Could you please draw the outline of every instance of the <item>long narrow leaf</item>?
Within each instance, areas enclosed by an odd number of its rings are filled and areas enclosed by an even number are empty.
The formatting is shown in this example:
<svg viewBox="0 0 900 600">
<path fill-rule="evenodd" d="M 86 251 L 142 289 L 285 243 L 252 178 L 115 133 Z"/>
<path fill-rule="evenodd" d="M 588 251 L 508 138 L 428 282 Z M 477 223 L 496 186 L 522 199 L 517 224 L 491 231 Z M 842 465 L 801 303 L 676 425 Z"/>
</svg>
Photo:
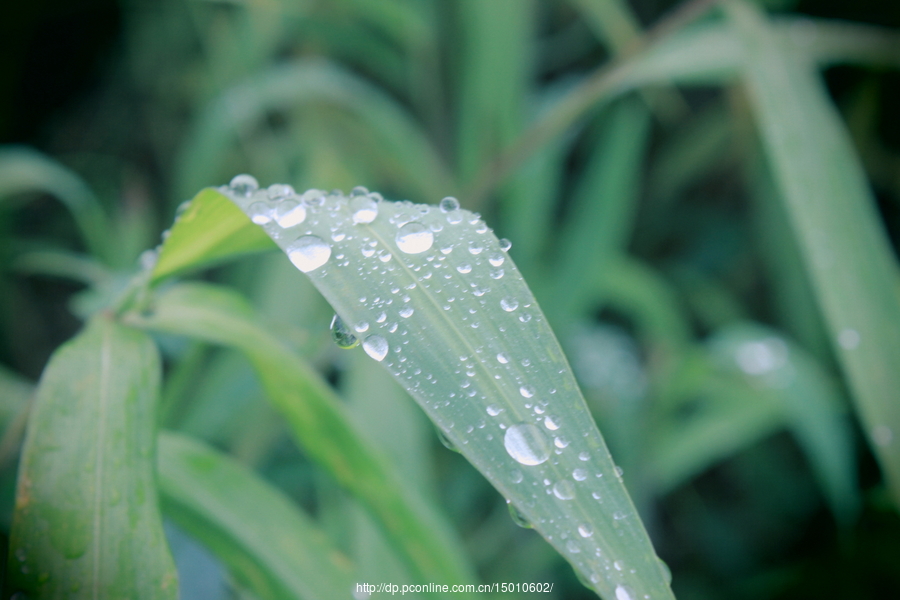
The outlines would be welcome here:
<svg viewBox="0 0 900 600">
<path fill-rule="evenodd" d="M 339 337 L 349 345 L 349 336 L 358 334 L 367 355 L 382 363 L 416 400 L 452 442 L 584 576 L 602 596 L 672 598 L 664 572 L 558 344 L 534 298 L 501 244 L 478 216 L 460 209 L 455 201 L 447 199 L 440 206 L 380 201 L 358 190 L 349 198 L 331 193 L 307 204 L 303 222 L 268 221 L 264 228 L 331 303 L 348 327 Z M 280 205 L 262 206 L 253 195 L 233 194 L 235 202 L 259 221 L 259 214 L 280 213 Z"/>
<path fill-rule="evenodd" d="M 29 421 L 20 469 L 10 545 L 8 589 L 36 598 L 106 598 L 171 599 L 177 598 L 177 575 L 164 536 L 156 498 L 154 467 L 156 432 L 156 406 L 159 389 L 160 367 L 156 347 L 145 333 L 123 327 L 101 315 L 90 322 L 84 331 L 57 351 L 43 374 Z"/>
</svg>

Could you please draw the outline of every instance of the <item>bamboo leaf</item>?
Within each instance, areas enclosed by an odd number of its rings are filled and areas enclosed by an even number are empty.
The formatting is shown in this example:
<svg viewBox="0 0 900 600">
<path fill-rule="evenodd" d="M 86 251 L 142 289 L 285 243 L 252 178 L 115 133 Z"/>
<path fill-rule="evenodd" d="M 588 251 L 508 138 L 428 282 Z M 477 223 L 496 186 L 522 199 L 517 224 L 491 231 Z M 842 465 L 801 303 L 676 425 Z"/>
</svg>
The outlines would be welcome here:
<svg viewBox="0 0 900 600">
<path fill-rule="evenodd" d="M 273 248 L 271 241 L 249 222 L 243 214 L 215 190 L 207 189 L 198 193 L 177 218 L 162 246 L 152 273 L 152 281 L 159 281 L 172 275 L 205 266 L 244 254 Z"/>
<path fill-rule="evenodd" d="M 351 597 L 355 582 L 347 558 L 334 548 L 315 524 L 282 493 L 232 460 L 196 440 L 171 432 L 163 432 L 159 439 L 159 482 L 164 513 L 216 554 L 238 579 L 262 600 L 284 599 L 327 600 Z"/>
<path fill-rule="evenodd" d="M 102 316 L 91 321 L 80 335 L 57 350 L 43 374 L 29 421 L 20 469 L 10 545 L 8 590 L 23 592 L 32 598 L 106 598 L 173 599 L 177 597 L 177 574 L 165 540 L 157 505 L 154 475 L 155 427 L 160 368 L 156 347 L 145 333 L 126 328 Z"/>
<path fill-rule="evenodd" d="M 158 331 L 195 337 L 204 341 L 236 348 L 243 352 L 251 362 L 271 402 L 283 414 L 297 441 L 308 456 L 326 469 L 339 483 L 363 502 L 380 523 L 421 581 L 448 583 L 467 583 L 474 580 L 458 543 L 437 511 L 401 480 L 378 450 L 369 445 L 353 426 L 341 403 L 329 386 L 311 367 L 255 322 L 252 309 L 240 296 L 224 289 L 202 284 L 182 284 L 173 287 L 157 299 L 151 315 L 130 315 L 132 323 Z"/>
<path fill-rule="evenodd" d="M 900 503 L 900 405 L 895 400 L 900 384 L 900 298 L 896 284 L 898 277 L 897 265 L 875 207 L 874 200 L 846 130 L 814 68 L 786 40 L 776 35 L 758 10 L 747 3 L 728 2 L 727 11 L 745 47 L 745 79 L 768 159 L 779 187 L 830 334 L 830 340 L 848 380 L 862 422 L 896 502 Z"/>
<path fill-rule="evenodd" d="M 263 227 L 329 301 L 350 329 L 339 332 L 345 345 L 358 333 L 365 353 L 385 366 L 410 393 L 451 441 L 574 567 L 605 597 L 672 597 L 664 572 L 558 344 L 534 298 L 503 246 L 477 215 L 460 209 L 454 199 L 443 200 L 440 206 L 380 201 L 358 189 L 348 198 L 333 193 L 308 203 L 304 220 L 285 228 L 272 219 Z M 233 193 L 233 200 L 258 221 L 280 207 L 260 205 L 250 196 Z"/>
</svg>

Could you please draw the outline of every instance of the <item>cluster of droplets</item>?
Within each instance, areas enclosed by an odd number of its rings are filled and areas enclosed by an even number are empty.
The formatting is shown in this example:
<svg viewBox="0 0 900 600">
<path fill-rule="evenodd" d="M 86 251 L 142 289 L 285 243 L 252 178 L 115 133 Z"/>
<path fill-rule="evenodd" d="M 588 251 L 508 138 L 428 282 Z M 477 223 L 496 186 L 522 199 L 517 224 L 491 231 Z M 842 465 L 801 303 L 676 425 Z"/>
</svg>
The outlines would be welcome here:
<svg viewBox="0 0 900 600">
<path fill-rule="evenodd" d="M 606 451 L 587 441 L 587 428 L 569 424 L 550 410 L 556 389 L 539 380 L 551 368 L 565 379 L 565 359 L 542 340 L 543 317 L 521 280 L 508 274 L 516 270 L 507 256 L 512 244 L 494 237 L 478 215 L 462 210 L 456 198 L 443 198 L 436 208 L 404 202 L 386 203 L 378 195 L 358 186 L 348 195 L 311 190 L 298 195 L 289 185 L 276 184 L 262 190 L 251 176 L 241 175 L 233 179 L 226 191 L 257 225 L 261 225 L 286 252 L 293 263 L 316 282 L 346 276 L 369 293 L 353 298 L 328 298 L 339 312 L 331 321 L 332 338 L 341 349 L 360 345 L 369 357 L 384 364 L 417 397 L 440 425 L 437 434 L 446 447 L 457 450 L 471 442 L 491 445 L 500 444 L 519 467 L 508 474 L 507 482 L 535 498 L 541 495 L 570 508 L 577 497 L 587 497 L 611 509 L 615 529 L 627 518 L 601 480 L 603 473 L 595 466 Z M 542 531 L 559 532 L 546 537 L 572 555 L 605 561 L 609 572 L 616 572 L 612 558 L 601 554 L 592 524 L 580 519 L 567 529 L 563 523 L 540 523 Z M 459 331 L 478 330 L 459 342 L 468 346 L 455 366 L 443 356 L 439 362 L 447 366 L 431 370 L 422 359 L 439 339 L 427 329 L 443 318 Z M 456 427 L 445 415 L 458 414 L 466 407 L 480 407 L 480 416 L 462 419 L 464 424 Z M 503 337 L 515 330 L 534 342 L 521 347 L 508 347 Z M 510 511 L 518 525 L 530 526 L 521 508 L 510 503 Z M 506 405 L 489 402 L 502 390 L 512 390 Z M 579 567 L 599 578 L 596 563 L 579 562 Z M 630 590 L 616 591 L 618 600 Z M 562 515 L 575 509 L 562 507 Z"/>
</svg>

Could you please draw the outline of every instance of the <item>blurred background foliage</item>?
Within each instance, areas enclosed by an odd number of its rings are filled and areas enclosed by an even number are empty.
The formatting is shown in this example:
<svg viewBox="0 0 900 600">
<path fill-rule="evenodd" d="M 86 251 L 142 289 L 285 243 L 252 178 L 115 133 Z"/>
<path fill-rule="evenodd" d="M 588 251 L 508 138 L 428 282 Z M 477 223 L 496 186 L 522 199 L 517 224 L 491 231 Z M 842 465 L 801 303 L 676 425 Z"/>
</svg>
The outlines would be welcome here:
<svg viewBox="0 0 900 600">
<path fill-rule="evenodd" d="M 300 189 L 369 187 L 389 198 L 431 203 L 453 194 L 515 244 L 511 252 L 555 328 L 657 548 L 673 572 L 678 598 L 900 598 L 900 519 L 868 439 L 890 447 L 892 430 L 866 431 L 853 407 L 853 392 L 822 316 L 822 289 L 805 263 L 802 239 L 785 210 L 778 155 L 759 140 L 753 86 L 768 75 L 742 83 L 727 63 L 729 45 L 713 29 L 727 19 L 707 2 L 568 0 L 255 0 L 37 1 L 5 6 L 0 24 L 0 339 L 0 500 L 0 530 L 7 536 L 27 399 L 51 352 L 124 288 L 144 249 L 155 247 L 181 201 L 240 172 Z M 553 581 L 556 598 L 590 597 L 564 561 L 535 533 L 515 527 L 500 496 L 463 459 L 441 447 L 421 413 L 374 363 L 338 350 L 329 338 L 330 309 L 280 254 L 251 257 L 203 275 L 244 292 L 278 333 L 329 378 L 377 444 L 452 518 L 483 581 Z M 245 360 L 236 352 L 159 336 L 165 357 L 162 425 L 208 441 L 263 475 L 308 511 L 369 580 L 402 581 L 402 569 L 354 501 L 299 452 Z M 798 41 L 821 50 L 824 82 L 852 138 L 895 261 L 900 237 L 900 67 L 900 8 L 894 2 L 769 0 L 763 9 Z M 168 529 L 185 599 L 250 597 L 207 551 L 171 523 Z M 873 27 L 832 30 L 805 17 L 846 20 Z M 641 49 L 668 40 L 673 45 L 640 64 Z M 680 38 L 667 29 L 694 21 L 696 36 Z M 839 346 L 855 348 L 854 330 L 842 330 Z M 616 97 L 604 86 L 642 89 Z M 883 282 L 889 296 L 900 290 L 897 278 Z"/>
</svg>

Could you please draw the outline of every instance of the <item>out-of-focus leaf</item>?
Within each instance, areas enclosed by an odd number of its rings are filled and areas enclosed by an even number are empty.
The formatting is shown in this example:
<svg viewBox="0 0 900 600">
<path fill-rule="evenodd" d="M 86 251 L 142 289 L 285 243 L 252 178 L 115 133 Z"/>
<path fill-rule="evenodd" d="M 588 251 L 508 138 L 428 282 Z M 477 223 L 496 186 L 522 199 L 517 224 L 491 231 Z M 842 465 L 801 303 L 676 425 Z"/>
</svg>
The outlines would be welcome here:
<svg viewBox="0 0 900 600">
<path fill-rule="evenodd" d="M 900 299 L 897 288 L 898 268 L 875 207 L 875 202 L 845 128 L 814 68 L 780 36 L 776 35 L 756 7 L 740 2 L 727 2 L 728 13 L 745 47 L 745 78 L 767 156 L 783 198 L 808 271 L 830 333 L 831 342 L 846 375 L 865 430 L 896 501 L 900 503 L 900 405 L 895 398 L 900 385 Z"/>
<path fill-rule="evenodd" d="M 135 324 L 157 331 L 189 336 L 238 349 L 250 360 L 270 400 L 283 415 L 306 455 L 321 465 L 344 487 L 358 498 L 378 520 L 420 580 L 452 584 L 472 582 L 471 571 L 448 525 L 436 510 L 411 488 L 405 484 L 376 450 L 356 431 L 339 400 L 325 381 L 303 360 L 255 322 L 252 308 L 237 294 L 215 286 L 200 284 L 181 284 L 172 288 L 158 298 L 150 315 L 129 315 Z"/>
<path fill-rule="evenodd" d="M 858 23 L 805 18 L 777 19 L 773 24 L 793 47 L 795 51 L 804 53 L 823 69 L 838 64 L 859 64 L 864 66 L 900 68 L 900 34 L 894 30 Z"/>
<path fill-rule="evenodd" d="M 108 241 L 109 222 L 98 200 L 81 178 L 64 166 L 36 151 L 25 147 L 8 146 L 0 149 L 0 198 L 30 192 L 49 193 L 61 201 L 71 213 L 87 247 L 98 258 L 105 261 L 110 260 Z"/>
<path fill-rule="evenodd" d="M 795 345 L 788 342 L 775 332 L 759 325 L 737 324 L 719 331 L 709 342 L 713 358 L 734 372 L 743 372 L 751 385 L 778 400 L 788 424 L 811 464 L 834 514 L 843 524 L 848 524 L 858 512 L 860 501 L 858 496 L 852 431 L 845 415 L 836 382 L 832 381 L 810 355 Z"/>
<path fill-rule="evenodd" d="M 162 246 L 152 273 L 152 281 L 158 281 L 175 274 L 205 266 L 240 255 L 275 248 L 270 240 L 239 210 L 217 190 L 205 189 L 196 195 L 184 211 L 176 220 Z"/>
<path fill-rule="evenodd" d="M 448 201 L 439 207 L 405 202 L 377 202 L 368 195 L 327 195 L 308 205 L 303 221 L 284 228 L 272 219 L 264 227 L 297 267 L 308 275 L 350 328 L 340 336 L 360 334 L 365 352 L 384 365 L 418 402 L 449 439 L 576 569 L 604 596 L 672 598 L 666 576 L 556 340 L 527 285 L 495 236 L 480 218 Z M 257 206 L 252 197 L 233 195 L 234 201 L 253 216 L 281 212 L 280 205 Z M 629 567 L 614 569 L 617 559 Z"/>
<path fill-rule="evenodd" d="M 84 332 L 57 350 L 43 374 L 29 420 L 21 463 L 10 543 L 8 591 L 21 591 L 33 598 L 105 598 L 172 599 L 177 598 L 177 574 L 165 540 L 157 504 L 154 471 L 156 431 L 156 406 L 159 388 L 160 368 L 156 347 L 145 333 L 130 329 L 101 316 L 89 322 Z"/>
<path fill-rule="evenodd" d="M 196 440 L 166 431 L 159 438 L 158 472 L 162 505 L 166 515 L 215 553 L 237 578 L 261 600 L 328 600 L 352 597 L 355 584 L 349 562 L 327 539 L 309 518 L 278 490 L 232 460 Z"/>
</svg>

